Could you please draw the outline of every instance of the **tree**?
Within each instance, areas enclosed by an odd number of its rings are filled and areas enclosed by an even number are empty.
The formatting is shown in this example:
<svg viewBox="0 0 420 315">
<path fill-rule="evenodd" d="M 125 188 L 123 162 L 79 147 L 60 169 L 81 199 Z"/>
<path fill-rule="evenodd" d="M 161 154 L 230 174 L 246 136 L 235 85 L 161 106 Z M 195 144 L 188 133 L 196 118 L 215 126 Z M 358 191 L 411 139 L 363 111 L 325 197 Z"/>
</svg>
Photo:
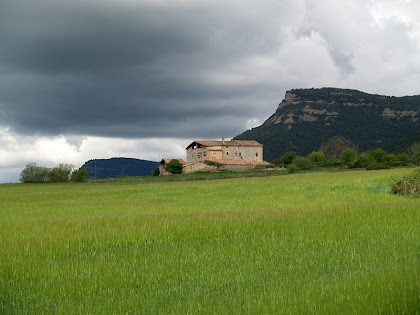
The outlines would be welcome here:
<svg viewBox="0 0 420 315">
<path fill-rule="evenodd" d="M 181 174 L 182 172 L 183 164 L 176 159 L 173 159 L 166 165 L 165 170 L 173 174 Z"/>
<path fill-rule="evenodd" d="M 23 183 L 32 183 L 43 182 L 47 181 L 48 177 L 49 170 L 47 168 L 39 166 L 34 162 L 29 162 L 31 163 L 26 164 L 25 168 L 21 171 L 20 176 L 20 181 Z"/>
<path fill-rule="evenodd" d="M 357 152 L 355 149 L 349 148 L 347 148 L 343 150 L 340 156 L 340 163 L 343 165 L 348 167 L 349 166 L 357 160 Z"/>
<path fill-rule="evenodd" d="M 160 175 L 160 171 L 159 168 L 156 168 L 153 172 L 153 176 L 159 176 Z"/>
<path fill-rule="evenodd" d="M 410 164 L 410 157 L 408 153 L 399 153 L 401 154 L 397 154 L 395 158 L 396 158 L 396 165 L 402 166 L 406 166 Z"/>
<path fill-rule="evenodd" d="M 325 156 L 324 152 L 320 151 L 315 152 L 314 150 L 312 153 L 311 153 L 307 156 L 312 163 L 313 164 L 323 164 L 325 161 Z"/>
<path fill-rule="evenodd" d="M 348 148 L 355 150 L 357 152 L 358 148 L 354 143 L 340 136 L 337 136 L 329 138 L 328 142 L 323 144 L 320 149 L 320 151 L 324 152 L 326 160 L 330 162 L 339 162 L 339 160 L 343 151 Z"/>
<path fill-rule="evenodd" d="M 73 171 L 72 175 L 71 176 L 71 181 L 78 182 L 85 182 L 87 177 L 88 171 L 84 168 L 80 168 L 77 170 Z"/>
<path fill-rule="evenodd" d="M 388 153 L 384 150 L 381 148 L 375 148 L 377 149 L 370 150 L 366 152 L 365 153 L 367 160 L 366 158 L 365 165 L 366 169 L 372 170 L 375 169 L 380 169 L 387 168 L 389 167 L 388 162 Z"/>
<path fill-rule="evenodd" d="M 312 168 L 312 164 L 309 158 L 305 157 L 297 156 L 294 160 L 292 164 L 295 165 L 298 170 L 307 170 Z"/>
<path fill-rule="evenodd" d="M 48 180 L 52 182 L 67 182 L 70 178 L 73 168 L 74 170 L 74 165 L 61 163 L 56 167 L 52 168 L 48 173 Z"/>
<path fill-rule="evenodd" d="M 296 158 L 297 154 L 296 152 L 291 151 L 289 152 L 288 152 L 281 157 L 273 161 L 273 163 L 277 165 L 282 164 L 288 165 L 292 163 L 295 158 Z"/>
<path fill-rule="evenodd" d="M 413 164 L 418 165 L 420 165 L 420 143 L 415 143 L 410 147 L 410 151 Z"/>
</svg>

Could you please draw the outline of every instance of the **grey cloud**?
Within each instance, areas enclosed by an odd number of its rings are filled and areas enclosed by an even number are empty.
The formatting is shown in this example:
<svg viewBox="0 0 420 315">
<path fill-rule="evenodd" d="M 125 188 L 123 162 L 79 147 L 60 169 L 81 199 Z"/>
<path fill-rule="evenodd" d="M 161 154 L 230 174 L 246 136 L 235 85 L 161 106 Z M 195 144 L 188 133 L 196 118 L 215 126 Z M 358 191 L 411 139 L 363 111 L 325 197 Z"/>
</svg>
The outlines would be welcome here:
<svg viewBox="0 0 420 315">
<path fill-rule="evenodd" d="M 337 73 L 344 77 L 357 77 L 358 60 L 355 56 L 360 38 L 371 40 L 373 36 L 364 34 L 366 26 L 371 22 L 368 14 L 356 15 L 365 10 L 361 1 L 343 7 L 332 1 L 287 0 L 281 1 L 227 1 L 222 5 L 209 1 L 84 1 L 20 0 L 0 3 L 0 112 L 5 117 L 0 122 L 21 134 L 70 135 L 91 135 L 115 137 L 163 137 L 206 138 L 235 135 L 243 131 L 250 117 L 263 121 L 274 111 L 287 89 L 322 84 L 334 85 L 338 82 Z M 309 36 L 303 45 L 293 45 L 293 41 L 314 32 L 321 36 Z M 409 30 L 397 28 L 394 38 Z M 308 45 L 321 37 L 325 42 Z M 316 55 L 308 47 L 317 47 Z M 358 18 L 348 18 L 348 11 Z M 325 69 L 321 75 L 318 69 Z"/>
<path fill-rule="evenodd" d="M 3 43 L 0 49 L 0 84 L 5 88 L 0 98 L 0 110 L 6 113 L 9 125 L 21 133 L 55 134 L 60 133 L 136 137 L 163 136 L 167 135 L 186 136 L 193 134 L 198 136 L 239 133 L 248 116 L 256 112 L 254 104 L 243 102 L 253 91 L 262 87 L 254 84 L 231 85 L 207 80 L 208 72 L 219 71 L 242 56 L 272 49 L 265 33 L 273 31 L 258 25 L 251 25 L 236 12 L 220 12 L 212 6 L 164 6 L 142 5 L 102 6 L 97 2 L 66 4 L 44 0 L 35 3 L 31 1 L 18 1 L 2 5 L 0 16 L 0 37 Z M 272 108 L 276 104 L 266 104 Z"/>
</svg>

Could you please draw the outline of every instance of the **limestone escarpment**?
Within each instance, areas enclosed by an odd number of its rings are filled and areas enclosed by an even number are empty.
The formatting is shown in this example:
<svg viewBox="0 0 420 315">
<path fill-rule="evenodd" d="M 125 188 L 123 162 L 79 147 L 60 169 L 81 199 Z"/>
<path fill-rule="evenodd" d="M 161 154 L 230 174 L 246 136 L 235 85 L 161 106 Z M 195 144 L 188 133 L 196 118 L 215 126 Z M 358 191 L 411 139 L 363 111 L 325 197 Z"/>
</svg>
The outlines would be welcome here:
<svg viewBox="0 0 420 315">
<path fill-rule="evenodd" d="M 285 96 L 273 115 L 268 118 L 261 126 L 249 130 L 234 138 L 238 140 L 256 140 L 264 145 L 264 154 L 267 160 L 274 159 L 289 151 L 295 151 L 299 154 L 304 155 L 316 150 L 330 137 L 340 135 L 358 144 L 361 150 L 365 150 L 380 146 L 386 143 L 392 142 L 420 131 L 420 96 L 393 97 L 370 94 L 354 90 L 330 88 L 320 89 L 297 89 L 286 92 Z"/>
</svg>

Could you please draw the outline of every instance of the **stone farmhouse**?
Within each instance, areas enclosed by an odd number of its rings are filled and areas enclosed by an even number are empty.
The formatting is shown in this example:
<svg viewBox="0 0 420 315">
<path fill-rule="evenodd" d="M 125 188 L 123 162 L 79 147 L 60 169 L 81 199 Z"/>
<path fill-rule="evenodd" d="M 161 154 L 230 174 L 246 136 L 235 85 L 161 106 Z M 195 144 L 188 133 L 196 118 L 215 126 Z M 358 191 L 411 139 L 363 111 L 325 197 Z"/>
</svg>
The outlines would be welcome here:
<svg viewBox="0 0 420 315">
<path fill-rule="evenodd" d="M 183 165 L 183 173 L 189 173 L 199 171 L 207 171 L 225 169 L 241 171 L 249 170 L 254 168 L 258 165 L 267 165 L 270 163 L 263 161 L 263 145 L 254 140 L 232 140 L 226 141 L 223 137 L 222 140 L 198 140 L 194 141 L 186 147 L 187 159 L 186 163 L 183 159 L 178 159 Z M 162 159 L 160 169 L 160 174 L 165 175 L 168 173 L 165 169 L 166 165 L 171 159 Z"/>
</svg>

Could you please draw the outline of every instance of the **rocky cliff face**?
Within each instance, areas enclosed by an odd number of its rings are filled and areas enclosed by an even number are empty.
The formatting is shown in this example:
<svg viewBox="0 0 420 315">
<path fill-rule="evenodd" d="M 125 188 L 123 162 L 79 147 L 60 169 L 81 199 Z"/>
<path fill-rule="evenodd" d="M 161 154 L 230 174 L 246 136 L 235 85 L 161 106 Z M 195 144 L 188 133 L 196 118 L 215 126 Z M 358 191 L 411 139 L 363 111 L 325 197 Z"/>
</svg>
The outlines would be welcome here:
<svg viewBox="0 0 420 315">
<path fill-rule="evenodd" d="M 362 98 L 357 100 L 359 102 L 337 102 L 337 100 L 317 100 L 301 99 L 298 95 L 288 91 L 283 100 L 279 105 L 276 113 L 264 122 L 264 124 L 292 124 L 298 121 L 312 122 L 315 121 L 322 120 L 326 122 L 334 122 L 340 114 L 337 110 L 328 111 L 326 107 L 332 108 L 341 106 L 360 107 L 378 107 L 380 104 L 370 103 L 366 103 L 366 100 Z M 400 120 L 401 118 L 410 117 L 412 122 L 414 123 L 418 121 L 420 117 L 420 109 L 416 110 L 393 110 L 387 107 L 382 110 L 381 115 L 387 118 Z M 297 114 L 290 105 L 299 105 L 300 108 L 305 105 Z M 331 95 L 338 96 L 340 95 L 353 96 L 349 93 L 331 92 Z M 315 109 L 313 103 L 317 107 L 321 106 L 324 109 Z"/>
<path fill-rule="evenodd" d="M 354 90 L 329 88 L 321 89 L 299 89 L 288 91 L 274 114 L 265 121 L 261 126 L 245 132 L 233 139 L 256 140 L 264 145 L 264 155 L 267 160 L 274 159 L 289 151 L 295 151 L 299 154 L 305 155 L 317 149 L 330 137 L 340 135 L 358 144 L 361 150 L 365 150 L 380 146 L 386 143 L 394 141 L 420 131 L 420 96 L 396 97 L 373 95 Z"/>
</svg>

